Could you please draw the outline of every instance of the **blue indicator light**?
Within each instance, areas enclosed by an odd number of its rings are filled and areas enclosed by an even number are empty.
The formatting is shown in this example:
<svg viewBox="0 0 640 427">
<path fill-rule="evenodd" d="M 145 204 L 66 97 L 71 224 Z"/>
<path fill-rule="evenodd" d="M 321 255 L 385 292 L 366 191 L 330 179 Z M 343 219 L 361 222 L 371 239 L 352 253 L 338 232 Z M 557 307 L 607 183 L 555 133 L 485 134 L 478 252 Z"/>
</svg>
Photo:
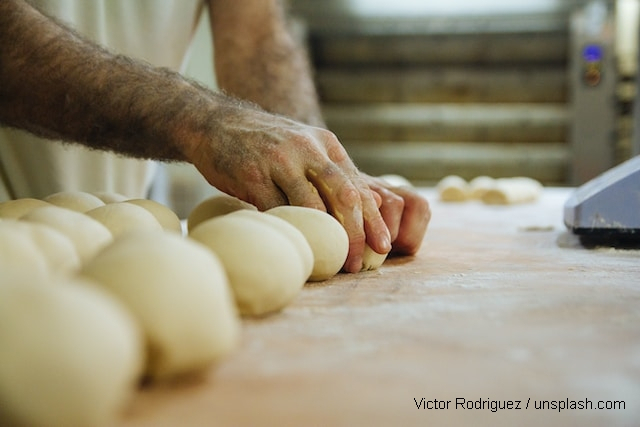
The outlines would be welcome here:
<svg viewBox="0 0 640 427">
<path fill-rule="evenodd" d="M 603 48 L 599 45 L 587 45 L 583 50 L 582 54 L 585 61 L 590 62 L 597 62 L 601 60 L 603 56 Z"/>
</svg>

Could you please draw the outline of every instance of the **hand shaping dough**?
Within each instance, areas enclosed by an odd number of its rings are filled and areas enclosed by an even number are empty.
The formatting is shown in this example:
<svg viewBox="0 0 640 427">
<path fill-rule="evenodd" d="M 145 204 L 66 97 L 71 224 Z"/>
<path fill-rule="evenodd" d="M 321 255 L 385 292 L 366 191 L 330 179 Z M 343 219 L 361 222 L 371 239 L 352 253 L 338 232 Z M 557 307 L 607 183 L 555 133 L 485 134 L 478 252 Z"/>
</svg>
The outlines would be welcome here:
<svg viewBox="0 0 640 427">
<path fill-rule="evenodd" d="M 21 218 L 21 220 L 45 224 L 54 228 L 61 232 L 72 240 L 82 264 L 90 259 L 101 249 L 110 243 L 113 239 L 111 232 L 100 222 L 79 212 L 56 206 L 51 205 L 43 207 L 36 208 Z"/>
<path fill-rule="evenodd" d="M 51 204 L 42 200 L 30 198 L 23 198 L 21 199 L 11 200 L 0 203 L 0 218 L 14 219 L 18 219 L 32 210 L 38 207 L 50 206 Z"/>
<path fill-rule="evenodd" d="M 436 187 L 441 200 L 445 201 L 456 202 L 466 201 L 469 197 L 469 185 L 465 179 L 455 175 L 450 175 L 440 180 Z"/>
<path fill-rule="evenodd" d="M 542 190 L 542 185 L 537 181 L 533 179 L 525 177 L 515 177 L 513 178 L 503 178 L 495 180 L 495 184 L 493 188 L 484 193 L 482 200 L 484 203 L 501 205 L 521 203 L 531 202 L 537 200 Z"/>
<path fill-rule="evenodd" d="M 78 191 L 65 191 L 61 192 L 55 193 L 44 198 L 43 200 L 54 205 L 83 213 L 95 208 L 105 205 L 105 203 L 97 197 L 89 193 Z"/>
<path fill-rule="evenodd" d="M 275 228 L 291 240 L 295 245 L 298 252 L 302 259 L 304 267 L 304 274 L 305 282 L 309 277 L 313 269 L 314 263 L 313 253 L 311 248 L 304 235 L 294 226 L 288 222 L 274 215 L 270 215 L 262 212 L 244 209 L 227 214 L 233 216 L 237 215 L 251 218 L 265 222 L 270 226 Z"/>
<path fill-rule="evenodd" d="M 208 219 L 227 214 L 235 211 L 244 209 L 257 211 L 256 207 L 248 203 L 234 197 L 227 195 L 217 195 L 204 200 L 195 207 L 190 213 L 187 220 L 187 226 L 189 232 L 202 222 Z"/>
<path fill-rule="evenodd" d="M 314 268 L 308 280 L 313 281 L 322 281 L 330 278 L 340 271 L 346 260 L 349 248 L 349 239 L 346 231 L 340 222 L 329 214 L 315 209 L 296 206 L 280 206 L 266 211 L 266 213 L 282 218 L 300 230 L 307 240 L 312 250 L 314 258 Z"/>
<path fill-rule="evenodd" d="M 203 222 L 190 232 L 189 237 L 206 245 L 220 258 L 228 275 L 230 284 L 240 313 L 247 316 L 258 316 L 268 314 L 282 309 L 296 297 L 305 282 L 305 269 L 303 259 L 292 240 L 272 226 L 263 221 L 239 215 L 223 215 Z"/>
<path fill-rule="evenodd" d="M 115 241 L 83 267 L 81 274 L 95 280 L 114 294 L 130 311 L 142 327 L 147 344 L 148 354 L 146 370 L 150 377 L 161 380 L 200 372 L 226 356 L 238 345 L 240 325 L 224 269 L 218 258 L 202 245 L 174 233 L 145 231 L 126 234 Z"/>
<path fill-rule="evenodd" d="M 84 214 L 98 221 L 108 228 L 115 239 L 129 232 L 142 230 L 161 231 L 162 227 L 154 215 L 144 208 L 127 202 L 118 202 L 104 205 L 86 212 Z"/>
<path fill-rule="evenodd" d="M 77 426 L 95 427 L 114 425 L 131 399 L 141 374 L 143 355 L 142 341 L 137 326 L 129 314 L 118 302 L 91 283 L 69 278 L 50 278 L 45 281 L 29 275 L 7 276 L 3 274 L 0 281 L 0 376 L 0 426 L 56 427 Z"/>
<path fill-rule="evenodd" d="M 176 233 L 182 234 L 182 226 L 177 214 L 168 207 L 156 201 L 148 199 L 130 199 L 125 201 L 127 202 L 142 207 L 149 211 L 156 219 L 160 224 L 164 230 L 178 232 Z"/>
</svg>

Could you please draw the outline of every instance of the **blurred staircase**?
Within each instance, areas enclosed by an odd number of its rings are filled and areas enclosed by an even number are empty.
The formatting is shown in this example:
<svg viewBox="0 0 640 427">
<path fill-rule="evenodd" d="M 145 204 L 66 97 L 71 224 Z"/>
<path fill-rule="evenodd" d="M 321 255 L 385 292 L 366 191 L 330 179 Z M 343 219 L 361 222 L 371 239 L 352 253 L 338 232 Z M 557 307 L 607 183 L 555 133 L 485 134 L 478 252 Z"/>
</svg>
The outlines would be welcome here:
<svg viewBox="0 0 640 427">
<path fill-rule="evenodd" d="M 401 174 L 418 184 L 430 185 L 446 175 L 457 174 L 469 179 L 479 175 L 502 176 L 527 175 L 549 184 L 564 184 L 568 181 L 569 149 L 567 130 L 569 121 L 567 70 L 568 18 L 564 11 L 534 15 L 465 17 L 360 18 L 316 7 L 310 1 L 293 3 L 295 11 L 307 20 L 310 48 L 316 71 L 316 78 L 327 124 L 338 136 L 358 166 L 365 172 L 376 175 L 391 173 Z"/>
</svg>

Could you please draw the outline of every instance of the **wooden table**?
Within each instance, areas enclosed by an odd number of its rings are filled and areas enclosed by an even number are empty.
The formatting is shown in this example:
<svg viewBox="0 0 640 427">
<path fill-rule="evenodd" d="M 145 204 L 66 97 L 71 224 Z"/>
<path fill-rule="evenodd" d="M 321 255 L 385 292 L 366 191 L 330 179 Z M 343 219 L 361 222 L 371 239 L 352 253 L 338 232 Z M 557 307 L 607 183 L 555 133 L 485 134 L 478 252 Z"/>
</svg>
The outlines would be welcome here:
<svg viewBox="0 0 640 427">
<path fill-rule="evenodd" d="M 201 380 L 170 385 L 148 387 L 137 396 L 121 425 L 126 427 L 283 426 L 413 426 L 439 425 L 534 426 L 640 426 L 640 250 L 586 249 L 562 225 L 562 206 L 570 191 L 565 189 L 546 189 L 542 198 L 534 204 L 505 207 L 487 206 L 477 202 L 446 204 L 438 201 L 433 190 L 424 190 L 432 205 L 433 218 L 422 249 L 416 257 L 390 259 L 378 271 L 338 276 L 327 282 L 307 286 L 296 301 L 283 312 L 264 319 L 244 321 L 243 345 L 232 357 Z M 543 405 L 592 404 L 594 409 L 534 409 Z M 512 401 L 512 409 L 491 410 L 492 401 Z M 617 405 L 624 404 L 624 409 L 596 410 L 598 404 Z M 464 409 L 464 405 L 481 406 L 485 409 Z"/>
</svg>

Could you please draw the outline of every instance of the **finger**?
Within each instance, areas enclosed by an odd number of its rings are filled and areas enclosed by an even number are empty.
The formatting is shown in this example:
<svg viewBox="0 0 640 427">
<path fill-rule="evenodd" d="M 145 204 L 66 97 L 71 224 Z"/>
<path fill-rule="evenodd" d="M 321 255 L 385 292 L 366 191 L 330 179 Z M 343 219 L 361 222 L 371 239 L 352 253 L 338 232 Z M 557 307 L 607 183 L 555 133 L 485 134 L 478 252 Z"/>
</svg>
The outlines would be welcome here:
<svg viewBox="0 0 640 427">
<path fill-rule="evenodd" d="M 288 200 L 284 192 L 272 182 L 268 182 L 254 185 L 243 194 L 241 193 L 235 193 L 234 195 L 239 198 L 256 206 L 260 211 L 264 211 L 274 207 L 288 204 Z"/>
<path fill-rule="evenodd" d="M 404 209 L 397 237 L 393 243 L 393 247 L 392 252 L 407 255 L 413 255 L 418 251 L 422 244 L 431 216 L 430 208 L 427 200 L 409 189 L 399 187 L 392 189 L 395 193 L 404 199 Z"/>
<path fill-rule="evenodd" d="M 333 134 L 329 132 L 325 136 L 325 146 L 329 157 L 348 177 L 359 192 L 365 231 L 366 241 L 373 250 L 379 253 L 388 253 L 391 248 L 391 241 L 389 232 L 378 208 L 382 203 L 377 194 L 369 189 L 368 183 L 364 179 L 365 175 L 361 174 L 354 165 L 344 148 Z M 354 253 L 353 268 L 356 268 L 355 254 Z M 358 270 L 362 266 L 357 266 Z"/>
<path fill-rule="evenodd" d="M 388 189 L 375 184 L 370 186 L 376 193 L 381 202 L 379 209 L 383 219 L 389 231 L 391 242 L 394 242 L 398 236 L 401 222 L 404 211 L 404 207 L 405 203 L 403 198 Z"/>
<path fill-rule="evenodd" d="M 304 176 L 294 178 L 289 177 L 285 178 L 277 178 L 276 183 L 286 197 L 288 204 L 293 205 L 317 209 L 326 212 L 326 208 L 324 202 L 315 186 Z"/>
<path fill-rule="evenodd" d="M 360 270 L 362 265 L 362 256 L 365 244 L 365 238 L 362 202 L 359 191 L 335 164 L 330 163 L 322 171 L 308 170 L 309 179 L 317 189 L 327 209 L 344 227 L 349 237 L 349 250 L 344 269 L 349 272 L 355 272 Z"/>
</svg>

